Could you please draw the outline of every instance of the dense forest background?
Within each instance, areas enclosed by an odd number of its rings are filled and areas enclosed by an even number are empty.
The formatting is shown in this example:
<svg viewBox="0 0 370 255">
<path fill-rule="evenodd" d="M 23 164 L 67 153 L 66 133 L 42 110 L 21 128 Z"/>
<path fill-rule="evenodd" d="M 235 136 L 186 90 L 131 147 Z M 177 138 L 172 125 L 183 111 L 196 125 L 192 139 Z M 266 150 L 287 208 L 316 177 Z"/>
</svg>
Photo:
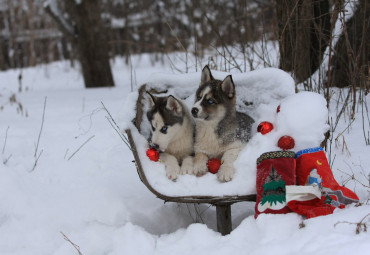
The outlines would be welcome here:
<svg viewBox="0 0 370 255">
<path fill-rule="evenodd" d="M 144 0 L 115 0 L 111 1 L 98 1 L 100 5 L 100 14 L 105 38 L 108 43 L 109 56 L 127 56 L 131 54 L 147 52 L 159 52 L 164 53 L 186 49 L 195 45 L 195 49 L 199 54 L 211 46 L 230 45 L 237 43 L 245 43 L 260 40 L 262 36 L 267 36 L 271 41 L 277 38 L 277 27 L 273 1 L 191 1 L 169 0 L 160 1 Z M 3 58 L 0 64 L 1 69 L 30 66 L 51 61 L 74 58 L 74 49 L 68 37 L 64 35 L 57 23 L 47 12 L 45 8 L 45 0 L 0 0 L 0 18 L 1 42 Z M 72 19 L 66 10 L 67 4 L 76 4 L 72 1 L 50 2 L 52 11 L 67 22 Z M 72 22 L 70 29 L 74 29 Z"/>
<path fill-rule="evenodd" d="M 248 55 L 253 49 L 255 42 L 265 43 L 274 42 L 278 44 L 280 54 L 279 67 L 286 71 L 291 72 L 297 83 L 305 82 L 306 86 L 312 86 L 308 80 L 320 67 L 323 59 L 329 55 L 329 59 L 323 80 L 318 86 L 327 87 L 332 86 L 345 87 L 349 86 L 362 87 L 368 91 L 369 55 L 370 4 L 365 0 L 354 1 L 330 0 L 255 0 L 251 1 L 233 0 L 204 1 L 190 0 L 88 0 L 0 0 L 0 70 L 28 67 L 59 60 L 70 60 L 73 66 L 76 59 L 81 65 L 86 87 L 114 86 L 108 60 L 118 55 L 125 57 L 127 62 L 132 54 L 154 53 L 154 61 L 162 61 L 166 54 L 177 51 L 186 52 L 186 56 L 202 59 L 208 50 L 214 49 L 229 62 L 228 68 L 238 70 L 242 72 L 249 71 L 252 67 L 242 63 L 248 62 Z M 334 36 L 335 22 L 342 21 L 342 33 Z M 353 5 L 354 13 L 344 12 L 344 5 Z M 271 64 L 266 60 L 266 67 Z"/>
</svg>

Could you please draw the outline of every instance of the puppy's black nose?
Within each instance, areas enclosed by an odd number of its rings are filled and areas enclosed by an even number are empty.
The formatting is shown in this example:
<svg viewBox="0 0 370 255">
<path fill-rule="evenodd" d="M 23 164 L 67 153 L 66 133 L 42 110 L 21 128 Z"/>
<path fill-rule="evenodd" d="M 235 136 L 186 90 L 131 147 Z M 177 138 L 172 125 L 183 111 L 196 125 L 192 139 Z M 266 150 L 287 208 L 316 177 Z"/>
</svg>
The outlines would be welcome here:
<svg viewBox="0 0 370 255">
<path fill-rule="evenodd" d="M 152 144 L 151 147 L 156 150 L 159 150 L 159 145 L 157 144 Z"/>
<path fill-rule="evenodd" d="M 192 108 L 191 112 L 194 117 L 197 117 L 198 112 L 199 112 L 198 108 L 194 108 L 196 107 Z"/>
</svg>

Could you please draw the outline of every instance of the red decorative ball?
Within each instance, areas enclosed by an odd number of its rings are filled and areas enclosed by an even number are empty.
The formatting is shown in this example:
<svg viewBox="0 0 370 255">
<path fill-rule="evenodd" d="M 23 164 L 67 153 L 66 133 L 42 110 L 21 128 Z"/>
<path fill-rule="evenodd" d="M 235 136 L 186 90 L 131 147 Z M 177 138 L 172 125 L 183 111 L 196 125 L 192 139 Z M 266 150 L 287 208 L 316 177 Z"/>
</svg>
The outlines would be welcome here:
<svg viewBox="0 0 370 255">
<path fill-rule="evenodd" d="M 156 150 L 152 148 L 149 148 L 146 152 L 147 157 L 151 160 L 154 161 L 158 161 L 159 159 L 159 152 Z"/>
<path fill-rule="evenodd" d="M 219 168 L 221 164 L 221 161 L 220 160 L 215 158 L 212 158 L 207 161 L 207 165 L 208 171 L 214 174 L 217 173 Z"/>
<path fill-rule="evenodd" d="M 273 128 L 273 124 L 269 122 L 265 121 L 263 122 L 262 122 L 258 125 L 257 130 L 259 132 L 263 135 L 269 133 Z"/>
<path fill-rule="evenodd" d="M 294 148 L 295 144 L 295 143 L 294 139 L 290 136 L 285 136 L 287 135 L 280 137 L 280 139 L 278 141 L 278 147 L 282 149 L 283 150 L 289 150 L 293 148 Z"/>
</svg>

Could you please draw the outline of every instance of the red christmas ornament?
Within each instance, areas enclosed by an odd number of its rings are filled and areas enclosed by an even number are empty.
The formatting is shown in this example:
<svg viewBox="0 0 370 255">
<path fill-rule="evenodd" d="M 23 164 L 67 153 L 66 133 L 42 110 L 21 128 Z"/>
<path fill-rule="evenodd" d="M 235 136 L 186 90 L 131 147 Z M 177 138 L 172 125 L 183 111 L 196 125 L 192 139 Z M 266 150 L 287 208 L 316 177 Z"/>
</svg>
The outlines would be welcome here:
<svg viewBox="0 0 370 255">
<path fill-rule="evenodd" d="M 214 174 L 217 173 L 219 168 L 221 164 L 221 161 L 220 160 L 215 158 L 212 158 L 207 161 L 207 165 L 208 171 Z"/>
<path fill-rule="evenodd" d="M 263 135 L 264 135 L 270 132 L 273 128 L 273 124 L 269 122 L 265 121 L 259 124 L 257 128 L 257 132 L 259 132 Z"/>
<path fill-rule="evenodd" d="M 149 148 L 146 152 L 147 157 L 152 161 L 158 161 L 159 159 L 159 152 L 156 150 L 152 148 Z"/>
<path fill-rule="evenodd" d="M 294 139 L 290 136 L 285 136 L 287 135 L 280 137 L 280 139 L 278 141 L 278 147 L 282 149 L 283 150 L 289 150 L 293 148 L 294 148 L 295 144 L 295 143 Z"/>
</svg>

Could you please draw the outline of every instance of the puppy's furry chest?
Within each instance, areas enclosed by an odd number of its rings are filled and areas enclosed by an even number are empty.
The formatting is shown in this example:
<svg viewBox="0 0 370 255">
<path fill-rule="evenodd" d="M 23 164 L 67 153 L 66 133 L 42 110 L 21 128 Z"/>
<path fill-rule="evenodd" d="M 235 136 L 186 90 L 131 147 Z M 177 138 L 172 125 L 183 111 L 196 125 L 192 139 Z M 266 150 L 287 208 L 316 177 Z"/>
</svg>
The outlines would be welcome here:
<svg viewBox="0 0 370 255">
<path fill-rule="evenodd" d="M 170 144 L 169 145 L 166 151 L 168 153 L 174 156 L 175 156 L 179 163 L 181 163 L 185 157 L 186 157 L 192 154 L 193 150 L 192 145 L 193 147 L 193 140 L 192 136 L 188 137 L 184 137 L 184 139 L 180 139 Z"/>
<path fill-rule="evenodd" d="M 183 125 L 179 125 L 177 131 L 176 129 L 176 134 L 169 143 L 166 152 L 176 157 L 180 164 L 182 160 L 193 153 L 193 143 L 194 145 L 193 132 L 194 130 L 192 122 L 189 120 L 184 120 L 184 121 Z"/>
<path fill-rule="evenodd" d="M 196 128 L 196 136 L 195 143 L 194 147 L 195 153 L 203 153 L 207 154 L 210 158 L 221 158 L 225 151 L 232 148 L 236 148 L 241 147 L 240 141 L 235 141 L 231 143 L 224 144 L 222 138 L 216 132 L 216 124 L 209 125 L 202 123 L 197 123 Z"/>
</svg>

